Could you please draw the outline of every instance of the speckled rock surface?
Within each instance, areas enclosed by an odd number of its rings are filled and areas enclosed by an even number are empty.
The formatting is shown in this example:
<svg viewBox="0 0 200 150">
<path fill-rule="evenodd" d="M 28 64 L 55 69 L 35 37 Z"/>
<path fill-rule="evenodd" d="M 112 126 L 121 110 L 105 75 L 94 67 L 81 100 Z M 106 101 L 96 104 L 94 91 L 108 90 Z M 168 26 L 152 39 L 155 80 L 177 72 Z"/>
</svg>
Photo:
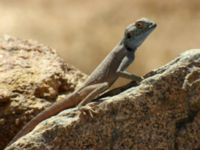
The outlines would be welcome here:
<svg viewBox="0 0 200 150">
<path fill-rule="evenodd" d="M 54 50 L 48 47 L 31 40 L 22 40 L 12 37 L 6 36 L 0 39 L 0 140 L 0 149 L 2 149 L 10 140 L 21 128 L 27 122 L 46 107 L 50 105 L 65 93 L 72 92 L 76 87 L 80 85 L 86 76 L 75 68 L 65 64 L 62 59 L 58 56 Z"/>
<path fill-rule="evenodd" d="M 33 131 L 20 139 L 15 143 L 10 146 L 7 150 L 20 150 L 24 149 L 29 150 L 60 150 L 83 149 L 92 150 L 96 149 L 103 150 L 111 149 L 122 150 L 189 150 L 200 149 L 200 116 L 199 112 L 200 108 L 200 49 L 191 50 L 184 53 L 168 64 L 160 68 L 149 73 L 145 77 L 146 79 L 138 86 L 132 87 L 121 93 L 115 96 L 108 98 L 102 102 L 98 103 L 93 103 L 93 109 L 97 112 L 92 118 L 85 114 L 81 114 L 79 110 L 75 109 L 68 109 L 53 117 L 40 123 Z"/>
</svg>

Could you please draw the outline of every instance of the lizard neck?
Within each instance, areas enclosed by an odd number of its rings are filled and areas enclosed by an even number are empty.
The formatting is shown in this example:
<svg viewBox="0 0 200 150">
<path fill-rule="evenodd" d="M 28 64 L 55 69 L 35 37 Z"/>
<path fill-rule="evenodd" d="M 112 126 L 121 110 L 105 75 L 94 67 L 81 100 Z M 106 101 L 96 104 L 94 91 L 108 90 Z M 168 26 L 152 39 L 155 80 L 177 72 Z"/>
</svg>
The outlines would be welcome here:
<svg viewBox="0 0 200 150">
<path fill-rule="evenodd" d="M 124 46 L 127 51 L 132 52 L 136 52 L 134 51 L 138 48 L 136 47 L 133 48 L 124 43 Z"/>
<path fill-rule="evenodd" d="M 120 45 L 124 47 L 127 51 L 131 52 L 135 52 L 137 48 L 137 46 L 129 46 L 127 43 L 126 45 L 125 38 L 123 38 L 119 44 Z"/>
</svg>

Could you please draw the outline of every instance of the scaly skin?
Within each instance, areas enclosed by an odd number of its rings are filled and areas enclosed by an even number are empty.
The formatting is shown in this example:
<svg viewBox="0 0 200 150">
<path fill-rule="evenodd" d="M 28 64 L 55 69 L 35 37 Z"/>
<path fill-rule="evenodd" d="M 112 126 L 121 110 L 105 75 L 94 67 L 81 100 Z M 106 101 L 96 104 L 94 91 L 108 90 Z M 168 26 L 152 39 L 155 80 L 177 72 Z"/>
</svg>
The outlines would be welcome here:
<svg viewBox="0 0 200 150">
<path fill-rule="evenodd" d="M 96 98 L 106 90 L 120 77 L 130 79 L 141 82 L 142 78 L 130 73 L 126 71 L 127 67 L 133 62 L 135 55 L 135 51 L 155 28 L 156 24 L 152 21 L 143 17 L 142 19 L 138 20 L 134 23 L 129 25 L 125 30 L 125 34 L 121 41 L 107 56 L 96 68 L 90 75 L 84 83 L 81 88 L 80 88 L 70 95 L 61 101 L 57 102 L 39 114 L 23 127 L 23 128 L 12 140 L 8 145 L 8 146 L 15 142 L 21 137 L 25 135 L 34 129 L 37 124 L 46 119 L 66 109 L 77 106 L 80 107 L 91 101 L 92 99 Z"/>
</svg>

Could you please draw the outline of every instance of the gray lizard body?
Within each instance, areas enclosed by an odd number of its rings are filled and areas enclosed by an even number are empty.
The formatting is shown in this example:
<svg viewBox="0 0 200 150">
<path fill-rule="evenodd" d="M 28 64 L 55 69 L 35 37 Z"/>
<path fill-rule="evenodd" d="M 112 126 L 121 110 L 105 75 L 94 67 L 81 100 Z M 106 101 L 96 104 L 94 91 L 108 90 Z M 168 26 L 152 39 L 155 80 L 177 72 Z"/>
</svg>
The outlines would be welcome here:
<svg viewBox="0 0 200 150">
<path fill-rule="evenodd" d="M 133 62 L 135 55 L 136 50 L 148 36 L 153 30 L 156 26 L 155 22 L 145 18 L 141 18 L 143 19 L 138 20 L 134 23 L 130 25 L 126 28 L 124 36 L 121 41 L 117 45 L 107 56 L 96 68 L 90 75 L 80 88 L 68 96 L 63 100 L 57 102 L 39 114 L 23 127 L 23 128 L 13 139 L 8 145 L 8 146 L 13 143 L 21 137 L 31 131 L 37 124 L 46 119 L 56 114 L 65 109 L 73 107 L 78 106 L 79 108 L 89 102 L 93 99 L 96 98 L 106 90 L 116 81 L 118 77 L 122 77 L 137 81 L 141 81 L 142 78 L 130 73 L 126 71 L 127 67 Z"/>
</svg>

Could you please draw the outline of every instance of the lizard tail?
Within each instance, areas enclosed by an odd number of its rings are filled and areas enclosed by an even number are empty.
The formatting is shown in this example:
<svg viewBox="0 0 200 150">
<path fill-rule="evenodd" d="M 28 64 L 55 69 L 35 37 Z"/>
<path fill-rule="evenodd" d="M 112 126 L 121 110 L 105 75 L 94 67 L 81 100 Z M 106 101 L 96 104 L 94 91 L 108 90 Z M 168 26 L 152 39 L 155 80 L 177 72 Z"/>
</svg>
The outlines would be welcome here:
<svg viewBox="0 0 200 150">
<path fill-rule="evenodd" d="M 25 135 L 34 129 L 36 125 L 37 125 L 42 121 L 50 117 L 55 115 L 63 110 L 74 107 L 75 106 L 81 101 L 81 99 L 80 95 L 76 92 L 71 94 L 64 99 L 55 103 L 51 106 L 49 107 L 45 110 L 41 112 L 35 117 L 24 126 L 17 134 L 8 144 L 7 147 L 14 143 L 15 142 L 21 137 Z"/>
</svg>

